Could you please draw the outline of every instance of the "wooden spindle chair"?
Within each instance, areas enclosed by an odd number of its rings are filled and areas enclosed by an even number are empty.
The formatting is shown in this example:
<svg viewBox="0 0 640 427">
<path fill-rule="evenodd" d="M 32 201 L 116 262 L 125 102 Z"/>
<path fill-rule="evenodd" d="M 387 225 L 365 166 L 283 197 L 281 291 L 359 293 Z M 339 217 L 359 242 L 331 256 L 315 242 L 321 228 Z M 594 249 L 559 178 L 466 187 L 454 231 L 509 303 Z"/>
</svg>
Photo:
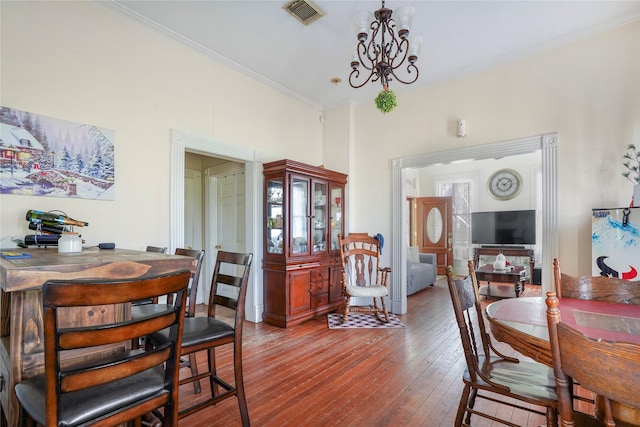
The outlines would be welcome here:
<svg viewBox="0 0 640 427">
<path fill-rule="evenodd" d="M 521 361 L 516 358 L 504 355 L 495 349 L 486 330 L 478 293 L 478 284 L 474 272 L 473 261 L 468 262 L 469 275 L 461 279 L 455 278 L 451 265 L 447 268 L 446 272 L 450 294 L 462 342 L 467 367 L 463 375 L 464 388 L 459 404 L 454 426 L 471 426 L 471 415 L 477 415 L 513 427 L 517 425 L 489 413 L 478 410 L 475 405 L 477 397 L 545 416 L 547 427 L 555 427 L 557 418 L 557 397 L 555 391 L 555 383 L 552 370 L 548 367 L 538 363 Z M 527 405 L 534 405 L 546 408 L 545 413 Z"/>
</svg>

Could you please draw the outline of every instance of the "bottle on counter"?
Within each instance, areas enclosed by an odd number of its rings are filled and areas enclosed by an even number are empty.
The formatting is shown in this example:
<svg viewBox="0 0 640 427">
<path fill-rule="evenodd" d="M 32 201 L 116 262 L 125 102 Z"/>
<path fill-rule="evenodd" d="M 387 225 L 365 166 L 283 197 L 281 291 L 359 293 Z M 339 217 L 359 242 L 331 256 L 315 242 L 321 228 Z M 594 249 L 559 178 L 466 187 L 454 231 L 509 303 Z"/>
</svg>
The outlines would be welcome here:
<svg viewBox="0 0 640 427">
<path fill-rule="evenodd" d="M 49 225 L 53 224 L 78 226 L 82 227 L 84 226 L 88 226 L 88 222 L 79 221 L 72 219 L 65 215 L 56 213 L 46 212 L 35 210 L 28 210 L 26 214 L 26 220 L 37 224 L 40 223 L 45 223 Z"/>
</svg>

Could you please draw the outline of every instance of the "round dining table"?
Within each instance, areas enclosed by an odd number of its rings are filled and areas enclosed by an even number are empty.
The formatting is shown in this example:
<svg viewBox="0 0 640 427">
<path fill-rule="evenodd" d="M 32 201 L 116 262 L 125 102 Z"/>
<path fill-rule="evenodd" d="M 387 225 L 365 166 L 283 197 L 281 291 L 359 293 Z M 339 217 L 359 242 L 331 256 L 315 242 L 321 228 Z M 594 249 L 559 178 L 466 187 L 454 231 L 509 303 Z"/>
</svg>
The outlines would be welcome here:
<svg viewBox="0 0 640 427">
<path fill-rule="evenodd" d="M 520 353 L 548 366 L 552 366 L 551 354 L 546 316 L 546 305 L 543 297 L 522 297 L 496 301 L 487 306 L 485 313 L 492 334 L 496 340 L 507 344 Z M 591 338 L 640 343 L 640 306 L 579 299 L 559 298 L 560 320 Z M 614 417 L 619 420 L 623 420 L 633 425 L 640 425 L 640 410 L 617 404 L 614 408 Z"/>
</svg>

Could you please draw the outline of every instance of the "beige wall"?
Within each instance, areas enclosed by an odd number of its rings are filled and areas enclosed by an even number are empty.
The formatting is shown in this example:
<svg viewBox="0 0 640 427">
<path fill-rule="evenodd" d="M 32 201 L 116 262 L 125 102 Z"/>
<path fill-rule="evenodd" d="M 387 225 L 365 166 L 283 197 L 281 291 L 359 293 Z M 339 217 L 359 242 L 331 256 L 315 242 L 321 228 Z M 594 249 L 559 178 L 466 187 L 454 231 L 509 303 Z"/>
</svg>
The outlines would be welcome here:
<svg viewBox="0 0 640 427">
<path fill-rule="evenodd" d="M 628 205 L 632 189 L 622 176 L 621 156 L 627 143 L 640 143 L 640 26 L 638 22 L 568 45 L 421 90 L 398 91 L 399 108 L 383 117 L 369 101 L 361 105 L 339 107 L 323 112 L 324 126 L 316 109 L 238 73 L 95 2 L 1 2 L 0 100 L 2 105 L 63 119 L 115 129 L 117 189 L 115 202 L 0 195 L 0 237 L 26 234 L 24 214 L 27 209 L 61 209 L 91 224 L 83 233 L 88 242 L 115 241 L 120 247 L 143 248 L 153 235 L 157 244 L 169 245 L 169 184 L 170 128 L 258 151 L 269 161 L 285 157 L 349 173 L 347 220 L 351 230 L 384 234 L 391 243 L 391 161 L 400 157 L 553 132 L 559 133 L 561 260 L 565 271 L 572 273 L 590 272 L 590 208 Z M 466 118 L 468 137 L 455 138 L 455 120 Z"/>
<path fill-rule="evenodd" d="M 384 116 L 369 102 L 355 109 L 355 154 L 349 172 L 351 189 L 352 231 L 382 232 L 387 237 L 391 232 L 391 160 L 407 156 L 526 137 L 558 131 L 560 259 L 564 271 L 573 274 L 591 274 L 591 208 L 628 206 L 632 195 L 632 185 L 622 177 L 622 159 L 627 143 L 640 144 L 640 22 L 636 22 L 566 46 L 424 89 L 398 93 L 398 108 Z M 466 119 L 467 135 L 464 139 L 455 137 L 455 123 L 460 117 Z M 325 130 L 333 126 L 332 114 L 326 113 Z M 338 117 L 335 125 L 344 132 L 349 131 Z M 382 254 L 388 257 L 391 251 Z"/>
<path fill-rule="evenodd" d="M 59 209 L 91 224 L 81 232 L 88 243 L 115 242 L 122 248 L 143 249 L 151 240 L 153 244 L 169 246 L 170 210 L 170 130 L 175 129 L 227 144 L 254 149 L 262 153 L 265 162 L 286 157 L 314 164 L 322 163 L 322 128 L 319 111 L 276 90 L 218 64 L 205 56 L 94 2 L 1 2 L 0 103 L 5 106 L 75 122 L 100 126 L 115 130 L 116 182 L 116 199 L 112 201 L 79 200 L 60 198 L 0 195 L 0 237 L 28 234 L 24 214 L 29 209 Z M 1 246 L 12 246 L 7 239 Z"/>
</svg>

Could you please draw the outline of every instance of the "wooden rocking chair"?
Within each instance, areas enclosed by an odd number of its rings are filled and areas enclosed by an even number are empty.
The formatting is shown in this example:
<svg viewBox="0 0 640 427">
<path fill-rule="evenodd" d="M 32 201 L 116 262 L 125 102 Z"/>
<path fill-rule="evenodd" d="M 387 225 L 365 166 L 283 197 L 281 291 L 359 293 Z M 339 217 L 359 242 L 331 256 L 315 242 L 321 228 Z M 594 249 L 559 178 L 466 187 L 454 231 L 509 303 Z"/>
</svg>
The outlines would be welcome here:
<svg viewBox="0 0 640 427">
<path fill-rule="evenodd" d="M 385 323 L 389 322 L 389 316 L 384 298 L 388 295 L 387 280 L 392 269 L 379 267 L 380 242 L 366 233 L 351 233 L 346 237 L 338 236 L 343 266 L 342 281 L 342 291 L 344 299 L 343 312 L 343 321 L 347 321 L 349 313 L 358 312 L 373 313 L 380 321 Z M 351 306 L 351 297 L 368 297 L 373 298 L 373 305 L 366 306 L 358 305 Z"/>
</svg>

